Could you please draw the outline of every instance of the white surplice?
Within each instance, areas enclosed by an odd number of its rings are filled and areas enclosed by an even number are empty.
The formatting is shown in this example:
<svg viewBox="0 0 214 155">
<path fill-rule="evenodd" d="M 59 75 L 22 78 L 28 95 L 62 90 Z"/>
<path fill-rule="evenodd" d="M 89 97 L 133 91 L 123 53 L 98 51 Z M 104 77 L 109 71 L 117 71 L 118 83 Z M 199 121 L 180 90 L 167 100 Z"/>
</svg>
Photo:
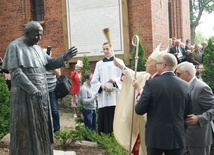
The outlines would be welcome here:
<svg viewBox="0 0 214 155">
<path fill-rule="evenodd" d="M 91 82 L 91 86 L 93 91 L 93 94 L 97 94 L 98 96 L 98 108 L 100 108 L 112 106 L 116 106 L 117 100 L 121 86 L 120 76 L 122 72 L 119 68 L 115 66 L 113 61 L 102 62 L 104 61 L 102 60 L 101 60 L 97 62 L 96 65 L 93 77 Z M 107 88 L 111 88 L 114 90 L 110 93 L 106 92 L 108 91 L 103 91 L 100 93 L 98 93 L 99 89 L 100 89 L 101 85 L 105 85 Z M 119 88 L 113 87 L 113 84 L 108 82 L 109 80 L 110 79 L 114 79 L 114 80 Z M 120 63 L 124 65 L 123 61 L 121 59 L 117 59 L 121 62 Z"/>
</svg>

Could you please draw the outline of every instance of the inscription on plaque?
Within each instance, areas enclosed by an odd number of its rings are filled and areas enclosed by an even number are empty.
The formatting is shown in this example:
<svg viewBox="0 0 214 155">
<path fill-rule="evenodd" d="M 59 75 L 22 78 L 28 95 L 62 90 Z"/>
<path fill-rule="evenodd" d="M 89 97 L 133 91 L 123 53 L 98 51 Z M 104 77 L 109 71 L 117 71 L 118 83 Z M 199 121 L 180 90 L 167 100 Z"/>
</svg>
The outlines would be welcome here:
<svg viewBox="0 0 214 155">
<path fill-rule="evenodd" d="M 74 46 L 78 47 L 78 57 L 82 57 L 84 54 L 88 56 L 96 56 L 103 55 L 102 50 L 102 44 L 107 41 L 103 32 L 103 29 L 108 27 L 110 29 L 110 33 L 113 47 L 115 54 L 123 54 L 124 49 L 123 48 L 123 33 L 121 0 L 88 0 L 90 1 L 84 0 L 67 0 L 66 3 L 67 11 L 68 35 L 68 39 L 69 47 Z"/>
</svg>

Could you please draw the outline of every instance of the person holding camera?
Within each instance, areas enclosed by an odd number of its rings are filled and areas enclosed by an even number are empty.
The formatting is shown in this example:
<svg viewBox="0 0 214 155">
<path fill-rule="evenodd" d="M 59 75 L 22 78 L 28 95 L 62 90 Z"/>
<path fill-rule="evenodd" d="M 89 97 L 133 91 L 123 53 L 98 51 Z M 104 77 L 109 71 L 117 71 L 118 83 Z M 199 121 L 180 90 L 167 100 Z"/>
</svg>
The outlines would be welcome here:
<svg viewBox="0 0 214 155">
<path fill-rule="evenodd" d="M 58 101 L 55 91 L 57 79 L 58 78 L 60 77 L 61 73 L 60 69 L 56 69 L 52 70 L 47 70 L 46 73 L 47 82 L 48 86 L 50 102 L 51 109 L 53 122 L 54 132 L 59 131 L 60 129 L 60 118 L 58 110 Z M 51 48 L 49 45 L 47 48 L 47 56 L 48 54 L 51 58 L 52 53 Z"/>
</svg>

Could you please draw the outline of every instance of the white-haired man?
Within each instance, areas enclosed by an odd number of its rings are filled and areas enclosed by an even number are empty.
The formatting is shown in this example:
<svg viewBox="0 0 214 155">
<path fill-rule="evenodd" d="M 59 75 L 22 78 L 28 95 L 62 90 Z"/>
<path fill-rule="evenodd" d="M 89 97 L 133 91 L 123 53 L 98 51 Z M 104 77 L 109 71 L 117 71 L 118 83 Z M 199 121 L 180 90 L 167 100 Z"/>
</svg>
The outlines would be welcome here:
<svg viewBox="0 0 214 155">
<path fill-rule="evenodd" d="M 186 62 L 185 62 L 178 64 L 176 72 L 178 77 L 187 82 L 190 83 L 191 91 L 191 96 L 192 114 L 187 116 L 188 117 L 185 122 L 188 126 L 186 132 L 186 144 L 187 146 L 186 155 L 209 155 L 210 153 L 211 145 L 213 142 L 213 131 L 214 109 L 214 96 L 211 89 L 207 84 L 200 80 L 195 77 L 196 70 L 194 65 L 192 63 Z"/>
</svg>

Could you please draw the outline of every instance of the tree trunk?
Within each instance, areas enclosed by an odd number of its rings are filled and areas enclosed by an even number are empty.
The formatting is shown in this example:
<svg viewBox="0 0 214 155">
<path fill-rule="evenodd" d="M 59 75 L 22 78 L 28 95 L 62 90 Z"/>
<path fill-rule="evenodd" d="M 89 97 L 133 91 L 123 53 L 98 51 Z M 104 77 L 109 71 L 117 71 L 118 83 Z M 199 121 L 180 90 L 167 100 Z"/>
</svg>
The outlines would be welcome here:
<svg viewBox="0 0 214 155">
<path fill-rule="evenodd" d="M 191 43 L 194 44 L 195 37 L 196 33 L 195 32 L 196 26 L 191 26 Z"/>
<path fill-rule="evenodd" d="M 199 24 L 199 22 L 201 18 L 202 14 L 204 11 L 206 4 L 204 4 L 209 2 L 198 1 L 199 5 L 198 3 L 198 10 L 195 12 L 193 8 L 193 3 L 196 3 L 194 2 L 196 1 L 192 2 L 192 0 L 188 1 L 190 2 L 190 9 L 191 17 L 190 15 L 191 23 L 191 38 L 193 45 L 194 43 L 196 33 L 195 30 L 196 28 Z M 193 18 L 195 13 L 197 12 L 196 18 L 195 19 Z"/>
</svg>

